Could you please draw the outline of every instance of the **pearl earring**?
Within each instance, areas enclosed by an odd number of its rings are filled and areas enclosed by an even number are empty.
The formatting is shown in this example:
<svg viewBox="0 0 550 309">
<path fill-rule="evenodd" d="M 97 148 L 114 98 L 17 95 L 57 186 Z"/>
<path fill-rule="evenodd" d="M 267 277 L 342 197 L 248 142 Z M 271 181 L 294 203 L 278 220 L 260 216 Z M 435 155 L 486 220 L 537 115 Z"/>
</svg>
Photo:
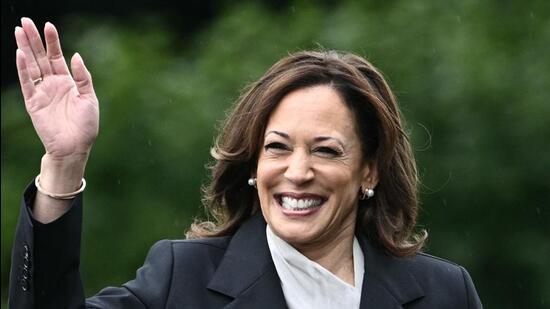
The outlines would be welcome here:
<svg viewBox="0 0 550 309">
<path fill-rule="evenodd" d="M 373 189 L 369 188 L 365 188 L 362 193 L 361 200 L 364 200 L 369 199 L 373 197 L 375 193 Z"/>
<path fill-rule="evenodd" d="M 248 179 L 248 185 L 256 188 L 257 179 L 253 177 L 252 177 Z"/>
</svg>

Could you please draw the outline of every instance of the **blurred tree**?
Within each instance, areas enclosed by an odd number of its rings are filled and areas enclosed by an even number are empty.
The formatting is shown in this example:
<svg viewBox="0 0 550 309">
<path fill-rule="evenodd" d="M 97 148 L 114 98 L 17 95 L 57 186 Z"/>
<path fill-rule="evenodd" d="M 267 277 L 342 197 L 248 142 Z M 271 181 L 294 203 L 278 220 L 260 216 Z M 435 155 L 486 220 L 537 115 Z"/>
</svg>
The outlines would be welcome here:
<svg viewBox="0 0 550 309">
<path fill-rule="evenodd" d="M 194 216 L 200 215 L 200 186 L 209 180 L 206 169 L 216 125 L 247 83 L 259 78 L 271 64 L 289 52 L 320 47 L 352 51 L 365 56 L 385 72 L 400 100 L 416 150 L 423 184 L 421 190 L 422 203 L 421 225 L 431 232 L 427 251 L 466 266 L 470 271 L 486 308 L 546 308 L 550 302 L 550 266 L 546 260 L 550 256 L 549 209 L 549 191 L 550 144 L 544 141 L 549 137 L 550 58 L 545 55 L 550 42 L 549 3 L 544 1 L 518 2 L 435 1 L 351 2 L 320 4 L 297 1 L 276 8 L 251 2 L 225 6 L 218 17 L 183 41 L 163 15 L 151 13 L 125 19 L 93 16 L 67 16 L 60 29 L 67 56 L 78 49 L 92 72 L 101 107 L 101 129 L 88 166 L 82 268 L 89 295 L 106 285 L 118 285 L 132 278 L 152 243 L 160 238 L 180 238 Z M 2 299 L 6 298 L 10 253 L 21 191 L 37 172 L 43 150 L 26 115 L 17 84 L 2 90 L 1 164 L 2 193 Z"/>
</svg>

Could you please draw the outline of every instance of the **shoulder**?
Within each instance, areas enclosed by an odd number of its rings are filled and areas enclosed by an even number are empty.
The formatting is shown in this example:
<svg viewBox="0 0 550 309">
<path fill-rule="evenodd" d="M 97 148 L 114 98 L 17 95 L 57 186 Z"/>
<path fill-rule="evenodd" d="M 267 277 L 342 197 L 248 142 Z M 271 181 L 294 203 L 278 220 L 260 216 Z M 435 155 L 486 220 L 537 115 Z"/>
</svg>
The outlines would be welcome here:
<svg viewBox="0 0 550 309">
<path fill-rule="evenodd" d="M 464 279 L 466 270 L 458 264 L 442 258 L 421 252 L 410 258 L 406 258 L 409 271 L 421 282 L 428 284 L 433 284 L 459 288 L 460 287 L 464 287 Z"/>
<path fill-rule="evenodd" d="M 210 263 L 213 267 L 217 265 L 223 256 L 231 239 L 230 235 L 222 237 L 217 237 L 200 239 L 184 240 L 161 240 L 154 244 L 151 248 L 148 255 L 148 259 L 157 257 L 165 260 L 170 258 L 175 265 L 184 265 L 192 267 Z"/>
<path fill-rule="evenodd" d="M 453 276 L 461 273 L 461 266 L 451 261 L 435 256 L 422 252 L 421 252 L 408 259 L 408 263 L 412 271 L 416 273 L 416 272 L 429 273 L 426 275 L 436 275 L 444 277 L 449 276 Z"/>
<path fill-rule="evenodd" d="M 434 256 L 426 253 L 419 253 L 414 256 L 406 259 L 407 267 L 410 273 L 415 277 L 417 282 L 426 291 L 430 291 L 445 299 L 456 299 L 458 295 L 462 295 L 465 302 L 464 306 L 468 308 L 481 308 L 481 304 L 471 277 L 465 268 L 458 264 L 439 257 Z"/>
<path fill-rule="evenodd" d="M 224 236 L 220 237 L 216 237 L 195 239 L 163 240 L 159 242 L 169 242 L 172 248 L 177 251 L 182 250 L 213 250 L 215 251 L 220 250 L 225 251 L 231 239 L 231 236 Z"/>
</svg>

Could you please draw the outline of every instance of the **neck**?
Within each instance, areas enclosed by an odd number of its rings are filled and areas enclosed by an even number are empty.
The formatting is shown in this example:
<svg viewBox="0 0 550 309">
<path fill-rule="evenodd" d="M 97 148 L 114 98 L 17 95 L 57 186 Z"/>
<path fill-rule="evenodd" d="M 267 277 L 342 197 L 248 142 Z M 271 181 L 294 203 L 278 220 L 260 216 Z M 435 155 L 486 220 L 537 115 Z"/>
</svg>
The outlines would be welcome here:
<svg viewBox="0 0 550 309">
<path fill-rule="evenodd" d="M 309 259 L 317 263 L 350 285 L 355 285 L 354 271 L 353 250 L 354 226 L 351 225 L 332 239 L 326 241 L 321 244 L 299 245 L 294 247 Z"/>
</svg>

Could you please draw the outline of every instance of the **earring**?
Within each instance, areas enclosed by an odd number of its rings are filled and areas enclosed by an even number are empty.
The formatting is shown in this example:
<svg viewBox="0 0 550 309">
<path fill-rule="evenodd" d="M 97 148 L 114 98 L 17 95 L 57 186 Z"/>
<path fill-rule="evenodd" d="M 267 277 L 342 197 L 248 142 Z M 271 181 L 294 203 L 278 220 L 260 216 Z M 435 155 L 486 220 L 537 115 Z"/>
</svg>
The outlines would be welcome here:
<svg viewBox="0 0 550 309">
<path fill-rule="evenodd" d="M 253 177 L 252 177 L 248 179 L 248 185 L 256 188 L 257 178 Z"/>
<path fill-rule="evenodd" d="M 362 194 L 360 198 L 362 200 L 364 200 L 369 199 L 373 197 L 375 193 L 373 189 L 369 188 L 364 188 L 366 189 L 362 190 Z"/>
</svg>

